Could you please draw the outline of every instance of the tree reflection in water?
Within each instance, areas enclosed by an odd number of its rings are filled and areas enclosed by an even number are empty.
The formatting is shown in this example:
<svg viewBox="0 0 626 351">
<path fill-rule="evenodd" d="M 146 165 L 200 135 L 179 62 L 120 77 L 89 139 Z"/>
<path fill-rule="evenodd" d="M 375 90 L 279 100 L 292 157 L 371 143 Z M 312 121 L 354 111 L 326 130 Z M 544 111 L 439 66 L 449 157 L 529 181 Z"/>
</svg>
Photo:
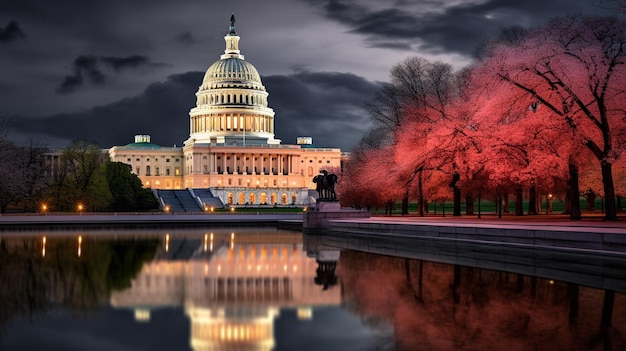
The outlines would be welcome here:
<svg viewBox="0 0 626 351">
<path fill-rule="evenodd" d="M 342 251 L 337 269 L 344 295 L 344 304 L 374 324 L 383 320 L 392 326 L 395 343 L 390 349 L 403 350 L 626 350 L 626 294 L 516 274 L 351 251 Z"/>
<path fill-rule="evenodd" d="M 158 239 L 132 239 L 124 240 L 79 238 L 62 237 L 54 238 L 16 237 L 12 238 L 0 238 L 0 329 L 16 316 L 24 316 L 31 319 L 55 307 L 64 307 L 76 314 L 92 311 L 108 302 L 111 291 L 130 287 L 131 281 L 139 272 L 143 264 L 153 258 L 159 243 Z"/>
</svg>

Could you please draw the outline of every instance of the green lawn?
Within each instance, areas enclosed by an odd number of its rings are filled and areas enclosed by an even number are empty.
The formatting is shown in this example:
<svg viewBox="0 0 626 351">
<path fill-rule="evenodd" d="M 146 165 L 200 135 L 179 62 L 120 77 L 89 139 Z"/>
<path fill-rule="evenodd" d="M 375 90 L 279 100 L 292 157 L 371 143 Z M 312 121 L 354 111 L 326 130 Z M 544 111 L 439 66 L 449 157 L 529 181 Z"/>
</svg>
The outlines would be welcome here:
<svg viewBox="0 0 626 351">
<path fill-rule="evenodd" d="M 496 203 L 492 201 L 481 201 L 481 213 L 496 213 Z M 441 214 L 443 209 L 441 202 L 437 203 L 428 203 L 428 210 L 429 214 Z M 564 210 L 564 201 L 552 201 L 552 213 L 562 213 Z M 409 214 L 414 214 L 418 212 L 417 203 L 408 203 Z M 453 202 L 445 202 L 445 213 L 450 215 L 453 211 Z M 602 211 L 602 199 L 598 198 L 595 202 L 595 211 Z M 401 202 L 397 202 L 394 207 L 393 214 L 401 214 Z M 515 213 L 515 201 L 509 201 L 509 213 Z M 587 204 L 584 198 L 581 198 L 581 208 L 583 211 L 587 208 Z M 545 214 L 546 206 L 545 200 L 541 202 L 541 214 Z M 464 215 L 466 210 L 465 202 L 461 202 L 461 214 Z M 528 209 L 528 201 L 524 201 L 523 204 L 524 213 L 527 213 Z M 474 213 L 478 215 L 478 203 L 477 200 L 474 204 Z M 377 211 L 373 210 L 372 213 L 384 214 L 384 208 Z M 626 199 L 622 197 L 622 208 L 626 208 Z"/>
</svg>

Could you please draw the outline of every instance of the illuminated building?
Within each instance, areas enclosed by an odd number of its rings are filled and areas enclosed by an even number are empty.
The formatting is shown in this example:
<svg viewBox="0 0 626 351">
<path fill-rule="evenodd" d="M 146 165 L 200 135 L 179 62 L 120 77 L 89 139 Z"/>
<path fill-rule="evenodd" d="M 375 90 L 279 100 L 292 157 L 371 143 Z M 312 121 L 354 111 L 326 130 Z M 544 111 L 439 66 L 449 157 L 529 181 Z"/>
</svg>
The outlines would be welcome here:
<svg viewBox="0 0 626 351">
<path fill-rule="evenodd" d="M 131 165 L 132 171 L 142 180 L 144 187 L 156 189 L 203 189 L 210 188 L 213 195 L 219 197 L 224 204 L 279 205 L 297 204 L 304 205 L 309 203 L 308 189 L 314 189 L 313 177 L 322 169 L 337 168 L 341 166 L 341 151 L 337 148 L 322 148 L 313 146 L 311 137 L 300 137 L 296 145 L 284 145 L 274 134 L 275 113 L 268 105 L 268 94 L 255 67 L 245 60 L 239 49 L 239 37 L 236 32 L 233 15 L 229 32 L 225 37 L 226 47 L 219 60 L 209 66 L 196 94 L 196 106 L 190 110 L 190 135 L 182 147 L 164 147 L 151 143 L 150 135 L 136 135 L 134 143 L 123 146 L 114 146 L 108 151 L 112 161 L 122 162 Z"/>
</svg>

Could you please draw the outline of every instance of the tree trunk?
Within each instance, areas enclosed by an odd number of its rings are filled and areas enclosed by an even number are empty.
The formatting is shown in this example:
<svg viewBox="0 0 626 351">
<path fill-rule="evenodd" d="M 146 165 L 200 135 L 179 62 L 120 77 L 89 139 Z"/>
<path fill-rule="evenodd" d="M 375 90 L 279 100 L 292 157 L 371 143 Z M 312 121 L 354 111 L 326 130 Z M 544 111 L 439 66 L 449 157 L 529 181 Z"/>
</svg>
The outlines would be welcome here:
<svg viewBox="0 0 626 351">
<path fill-rule="evenodd" d="M 474 200 L 473 196 L 468 194 L 465 198 L 466 202 L 466 215 L 473 215 L 474 213 Z"/>
<path fill-rule="evenodd" d="M 570 162 L 569 167 L 569 177 L 567 183 L 567 196 L 566 203 L 569 210 L 570 220 L 579 220 L 582 218 L 581 213 L 579 192 L 579 180 L 578 167 Z"/>
<path fill-rule="evenodd" d="M 617 215 L 615 199 L 615 192 L 613 179 L 612 172 L 612 164 L 607 162 L 602 162 L 601 166 L 602 170 L 602 179 L 604 188 L 605 208 L 605 220 L 615 221 L 618 219 Z"/>
<path fill-rule="evenodd" d="M 595 211 L 595 203 L 596 195 L 590 188 L 584 195 L 585 198 L 587 203 L 587 208 L 586 206 L 587 211 Z"/>
<path fill-rule="evenodd" d="M 536 215 L 538 214 L 537 203 L 537 195 L 536 186 L 533 182 L 530 187 L 529 192 L 529 198 L 528 215 Z"/>
<path fill-rule="evenodd" d="M 510 213 L 509 204 L 509 195 L 507 192 L 505 195 L 504 193 L 503 199 L 504 205 L 503 209 L 502 209 L 504 213 Z"/>
<path fill-rule="evenodd" d="M 459 187 L 455 186 L 453 192 L 454 199 L 453 208 L 453 216 L 461 216 L 461 191 Z"/>
<path fill-rule="evenodd" d="M 516 205 L 515 212 L 516 216 L 522 216 L 524 215 L 523 210 L 523 190 L 521 186 L 518 186 L 516 190 Z"/>
<path fill-rule="evenodd" d="M 402 203 L 401 214 L 404 215 L 408 215 L 408 208 L 409 196 L 409 192 L 408 188 L 406 189 L 402 199 Z"/>
<path fill-rule="evenodd" d="M 422 172 L 420 171 L 418 175 L 418 181 L 419 201 L 419 216 L 424 218 L 424 214 L 425 210 L 427 213 L 427 208 L 425 209 L 427 205 L 424 200 L 423 191 L 423 183 Z"/>
<path fill-rule="evenodd" d="M 451 182 L 449 186 L 453 188 L 453 216 L 461 216 L 461 191 L 457 184 L 460 179 L 460 177 L 459 173 L 455 172 L 453 175 Z"/>
</svg>

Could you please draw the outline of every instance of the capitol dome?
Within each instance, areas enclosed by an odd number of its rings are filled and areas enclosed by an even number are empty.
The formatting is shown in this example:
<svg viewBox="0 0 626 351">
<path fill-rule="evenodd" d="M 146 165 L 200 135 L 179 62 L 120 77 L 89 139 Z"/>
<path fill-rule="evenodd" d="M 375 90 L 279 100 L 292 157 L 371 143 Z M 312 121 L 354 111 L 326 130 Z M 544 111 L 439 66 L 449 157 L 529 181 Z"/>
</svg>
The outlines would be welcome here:
<svg viewBox="0 0 626 351">
<path fill-rule="evenodd" d="M 242 59 L 233 57 L 229 58 L 221 59 L 210 66 L 206 72 L 203 81 L 203 85 L 209 88 L 217 88 L 219 84 L 240 85 L 249 85 L 264 90 L 259 73 L 253 65 Z"/>
<path fill-rule="evenodd" d="M 196 94 L 196 107 L 190 111 L 191 127 L 189 142 L 193 143 L 242 144 L 248 143 L 261 144 L 277 144 L 281 141 L 274 138 L 274 111 L 268 107 L 268 94 L 262 83 L 260 75 L 255 67 L 244 58 L 239 49 L 239 38 L 235 29 L 235 19 L 233 14 L 229 32 L 225 37 L 226 49 L 218 61 L 210 65 Z"/>
</svg>

